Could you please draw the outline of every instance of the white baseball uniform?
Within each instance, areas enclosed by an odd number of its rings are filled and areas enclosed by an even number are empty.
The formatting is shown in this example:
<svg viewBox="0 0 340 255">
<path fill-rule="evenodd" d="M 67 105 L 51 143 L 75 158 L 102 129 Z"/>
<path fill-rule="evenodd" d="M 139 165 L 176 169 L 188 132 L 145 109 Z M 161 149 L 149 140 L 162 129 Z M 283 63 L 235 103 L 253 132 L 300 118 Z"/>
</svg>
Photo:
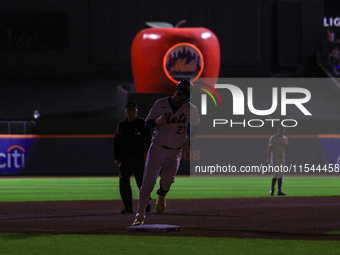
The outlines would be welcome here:
<svg viewBox="0 0 340 255">
<path fill-rule="evenodd" d="M 145 208 L 156 183 L 159 174 L 161 178 L 161 187 L 165 190 L 169 190 L 173 182 L 179 166 L 182 154 L 182 148 L 187 141 L 188 128 L 190 128 L 190 124 L 195 126 L 199 124 L 200 121 L 197 108 L 188 101 L 184 102 L 175 112 L 171 104 L 171 97 L 168 97 L 157 100 L 151 109 L 145 121 L 155 120 L 162 115 L 166 115 L 167 119 L 165 124 L 157 125 L 154 129 L 153 137 L 146 160 L 142 188 L 141 186 L 136 218 L 144 221 L 145 215 Z"/>
<path fill-rule="evenodd" d="M 283 135 L 284 136 L 281 136 L 277 134 L 276 134 L 272 136 L 271 135 L 268 146 L 271 146 L 271 165 L 274 166 L 284 166 L 285 164 L 285 154 L 289 145 L 289 142 L 287 137 Z M 274 178 L 282 178 L 283 174 L 283 172 L 276 172 L 278 173 L 274 173 Z"/>
</svg>

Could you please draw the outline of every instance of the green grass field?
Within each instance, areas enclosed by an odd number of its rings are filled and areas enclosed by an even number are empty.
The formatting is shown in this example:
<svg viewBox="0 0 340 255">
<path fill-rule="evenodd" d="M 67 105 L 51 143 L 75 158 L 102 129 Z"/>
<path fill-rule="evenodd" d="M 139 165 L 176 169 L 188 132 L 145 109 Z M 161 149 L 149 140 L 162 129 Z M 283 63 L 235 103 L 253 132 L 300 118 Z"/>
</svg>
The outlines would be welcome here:
<svg viewBox="0 0 340 255">
<path fill-rule="evenodd" d="M 166 237 L 158 236 L 148 236 L 86 235 L 37 235 L 1 233 L 0 238 L 0 254 L 73 254 L 199 254 L 300 254 L 304 255 L 311 254 L 339 254 L 340 242 L 334 241 L 309 241 L 277 240 L 247 239 L 215 238 Z M 104 200 L 119 199 L 118 178 L 114 177 L 107 177 L 85 178 L 0 178 L 0 202 L 34 201 L 93 200 Z M 229 198 L 252 197 L 268 197 L 270 178 L 200 178 L 178 177 L 168 195 L 168 199 L 195 198 Z M 290 196 L 340 196 L 340 178 L 294 178 L 286 177 L 284 181 L 284 190 Z M 138 191 L 136 185 L 132 182 L 134 198 L 138 198 Z"/>
<path fill-rule="evenodd" d="M 118 177 L 80 177 L 78 178 L 6 178 L 0 179 L 0 202 L 39 201 L 63 201 L 86 200 L 120 200 Z M 206 198 L 231 198 L 254 197 L 267 197 L 269 193 L 271 178 L 258 177 L 254 178 L 237 177 L 229 178 L 201 178 L 177 177 L 167 197 L 170 199 L 183 199 L 187 198 L 191 199 Z M 284 179 L 284 190 L 290 197 L 295 196 L 340 196 L 340 178 L 295 178 L 288 177 Z M 131 181 L 134 198 L 138 199 L 138 190 L 132 177 Z M 156 196 L 154 191 L 153 197 Z"/>
</svg>

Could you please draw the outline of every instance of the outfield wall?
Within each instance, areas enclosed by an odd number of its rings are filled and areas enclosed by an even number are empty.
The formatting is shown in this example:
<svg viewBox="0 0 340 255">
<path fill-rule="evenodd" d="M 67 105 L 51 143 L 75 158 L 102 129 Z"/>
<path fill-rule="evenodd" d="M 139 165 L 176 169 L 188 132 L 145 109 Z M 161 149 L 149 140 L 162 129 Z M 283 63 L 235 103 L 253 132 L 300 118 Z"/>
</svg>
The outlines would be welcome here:
<svg viewBox="0 0 340 255">
<path fill-rule="evenodd" d="M 0 175 L 118 175 L 118 170 L 114 163 L 114 154 L 113 147 L 114 135 L 8 135 L 0 135 Z M 195 146 L 199 145 L 200 151 L 193 151 L 191 163 L 199 165 L 203 161 L 213 165 L 217 163 L 239 167 L 245 165 L 259 165 L 265 162 L 269 136 L 234 136 L 219 137 L 197 137 Z M 286 164 L 302 165 L 307 163 L 317 165 L 340 164 L 340 135 L 317 135 L 299 136 L 290 136 L 291 147 L 287 153 Z M 178 174 L 189 174 L 190 154 L 185 151 Z M 211 148 L 218 148 L 217 151 Z"/>
</svg>

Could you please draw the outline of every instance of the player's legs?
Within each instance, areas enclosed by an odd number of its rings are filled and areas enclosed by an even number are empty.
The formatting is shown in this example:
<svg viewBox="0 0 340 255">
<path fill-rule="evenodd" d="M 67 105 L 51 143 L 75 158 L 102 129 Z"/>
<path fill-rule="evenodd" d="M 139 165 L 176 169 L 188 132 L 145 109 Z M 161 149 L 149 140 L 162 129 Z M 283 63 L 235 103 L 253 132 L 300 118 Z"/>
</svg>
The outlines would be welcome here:
<svg viewBox="0 0 340 255">
<path fill-rule="evenodd" d="M 175 177 L 177 173 L 180 162 L 182 151 L 180 150 L 171 150 L 166 153 L 166 155 L 162 169 L 160 182 L 160 186 L 157 191 L 158 196 L 157 198 L 156 205 L 156 209 L 159 214 L 163 213 L 166 206 L 165 197 L 174 181 Z"/>
<path fill-rule="evenodd" d="M 143 159 L 136 161 L 136 163 L 134 169 L 134 173 L 137 186 L 139 190 L 140 190 L 143 181 L 144 171 L 145 164 Z M 151 198 L 150 196 L 148 203 L 146 207 L 146 212 L 149 212 L 151 208 L 150 202 Z"/>
<path fill-rule="evenodd" d="M 140 190 L 136 219 L 144 221 L 145 215 L 145 208 L 149 200 L 151 192 L 154 188 L 162 166 L 163 161 L 162 152 L 162 148 L 159 147 L 151 143 L 146 160 L 143 181 Z"/>
<path fill-rule="evenodd" d="M 181 158 L 182 152 L 182 150 L 169 150 L 166 155 L 163 165 L 161 175 L 160 183 L 160 187 L 165 191 L 169 191 L 170 188 L 175 179 L 179 166 Z"/>
<path fill-rule="evenodd" d="M 278 178 L 278 191 L 281 192 L 282 192 L 282 178 Z"/>
<path fill-rule="evenodd" d="M 285 165 L 285 161 L 284 157 L 273 157 L 272 159 L 272 163 L 275 168 L 275 166 L 279 167 L 280 171 L 278 171 L 274 172 L 272 183 L 271 195 L 274 195 L 274 187 L 277 181 L 278 187 L 278 195 L 285 196 L 286 194 L 282 192 L 282 186 L 283 170 L 280 168 Z"/>
<path fill-rule="evenodd" d="M 122 163 L 119 170 L 119 183 L 120 195 L 124 205 L 124 210 L 122 210 L 122 213 L 132 213 L 132 192 L 130 182 L 131 175 L 133 170 L 132 165 L 126 162 L 122 162 Z"/>
<path fill-rule="evenodd" d="M 277 176 L 278 180 L 278 191 L 277 195 L 282 196 L 286 196 L 286 194 L 282 192 L 282 187 L 283 181 L 282 181 L 284 173 L 282 170 Z M 285 166 L 285 158 L 284 156 L 280 158 L 280 166 Z"/>
<path fill-rule="evenodd" d="M 274 195 L 276 182 L 277 182 L 277 178 L 274 178 L 273 176 L 272 180 L 270 194 L 272 197 Z"/>
<path fill-rule="evenodd" d="M 273 196 L 274 196 L 276 181 L 277 183 L 277 179 L 274 172 L 271 182 L 271 184 L 270 195 Z M 274 165 L 275 161 L 272 155 L 270 160 L 271 166 L 276 166 Z"/>
<path fill-rule="evenodd" d="M 144 164 L 143 160 L 139 160 L 135 162 L 134 167 L 133 174 L 134 172 L 135 179 L 138 189 L 140 189 L 141 188 L 143 179 L 144 171 L 145 164 Z"/>
</svg>

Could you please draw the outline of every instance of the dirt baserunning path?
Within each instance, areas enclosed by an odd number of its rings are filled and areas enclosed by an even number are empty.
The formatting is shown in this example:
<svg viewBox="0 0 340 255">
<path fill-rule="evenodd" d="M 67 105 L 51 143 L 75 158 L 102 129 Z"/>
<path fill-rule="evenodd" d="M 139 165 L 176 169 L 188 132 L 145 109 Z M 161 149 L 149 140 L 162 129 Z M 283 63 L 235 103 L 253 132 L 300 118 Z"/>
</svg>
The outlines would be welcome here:
<svg viewBox="0 0 340 255">
<path fill-rule="evenodd" d="M 101 234 L 124 235 L 160 235 L 247 238 L 318 240 L 340 240 L 340 197 L 270 197 L 268 198 L 234 199 L 199 199 L 167 200 L 167 207 L 163 215 L 156 215 L 155 210 L 155 200 L 153 200 L 151 212 L 147 214 L 146 224 L 168 224 L 181 226 L 183 230 L 179 232 L 161 233 L 134 233 L 126 232 L 126 227 L 131 225 L 135 215 L 123 215 L 119 213 L 122 208 L 122 201 L 81 201 L 59 202 L 20 202 L 0 203 L 0 232 L 4 233 L 57 234 Z M 336 230 L 339 234 L 328 234 Z"/>
</svg>

